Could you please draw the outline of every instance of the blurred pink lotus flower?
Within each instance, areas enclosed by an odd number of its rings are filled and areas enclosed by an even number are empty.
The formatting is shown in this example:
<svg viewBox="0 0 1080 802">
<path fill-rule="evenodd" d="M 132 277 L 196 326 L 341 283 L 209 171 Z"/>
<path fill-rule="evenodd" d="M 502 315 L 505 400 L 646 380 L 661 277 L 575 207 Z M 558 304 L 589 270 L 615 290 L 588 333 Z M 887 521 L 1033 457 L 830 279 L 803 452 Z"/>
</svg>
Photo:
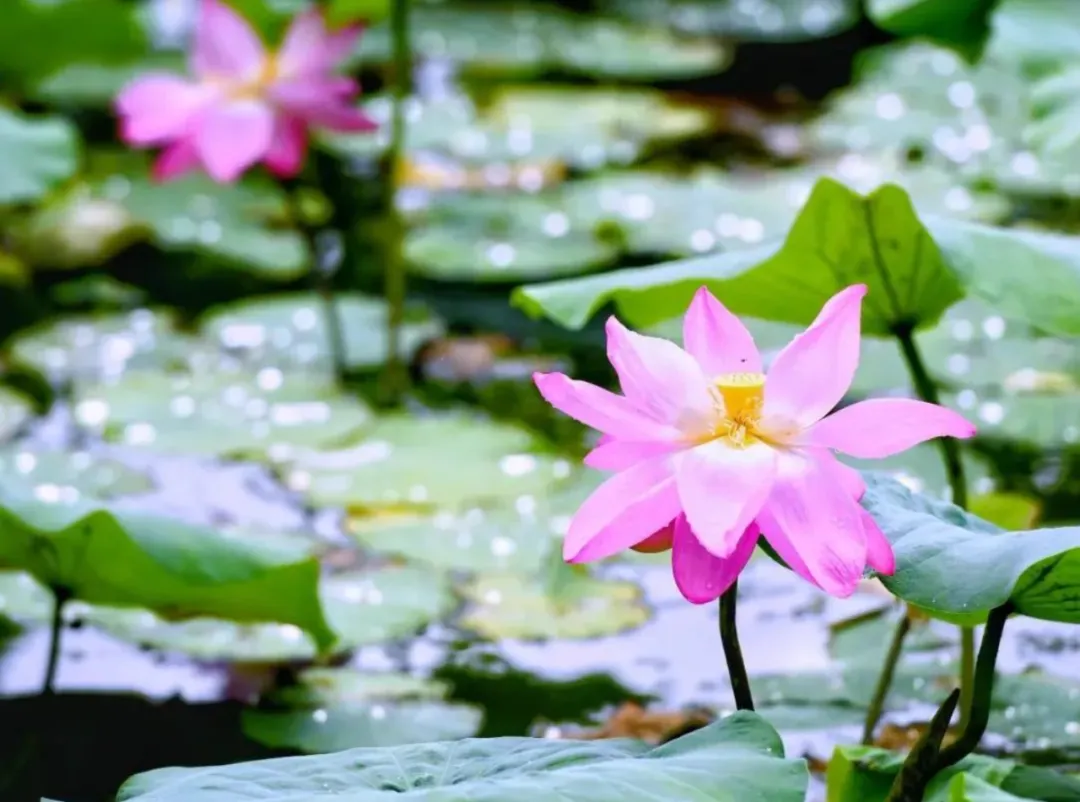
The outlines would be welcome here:
<svg viewBox="0 0 1080 802">
<path fill-rule="evenodd" d="M 256 32 L 234 10 L 219 0 L 202 0 L 189 64 L 194 82 L 172 74 L 152 73 L 139 77 L 126 86 L 117 98 L 116 109 L 121 118 L 121 139 L 134 146 L 166 145 L 153 170 L 158 180 L 170 179 L 201 165 L 216 182 L 232 182 L 260 160 L 277 176 L 294 177 L 303 165 L 309 126 L 341 131 L 371 131 L 377 126 L 351 104 L 359 90 L 354 80 L 334 74 L 334 70 L 354 50 L 361 32 L 359 25 L 329 32 L 317 8 L 300 14 L 292 22 L 278 51 L 269 53 Z"/>
<path fill-rule="evenodd" d="M 614 473 L 584 502 L 571 521 L 564 543 L 564 559 L 576 563 L 602 559 L 628 548 L 651 552 L 671 548 L 674 579 L 684 598 L 695 603 L 711 602 L 729 588 L 749 561 L 760 533 L 793 571 L 834 596 L 851 596 L 867 566 L 884 575 L 896 569 L 891 544 L 858 502 L 866 488 L 859 473 L 835 459 L 833 450 L 859 458 L 883 458 L 938 436 L 971 437 L 976 428 L 962 416 L 942 406 L 898 397 L 862 401 L 828 415 L 850 387 L 859 361 L 861 301 L 868 289 L 856 284 L 832 296 L 813 323 L 777 355 L 766 378 L 761 357 L 747 328 L 703 287 L 696 294 L 684 319 L 684 349 L 672 342 L 631 332 L 612 317 L 607 322 L 607 352 L 624 392 L 619 395 L 559 373 L 533 375 L 542 397 L 562 412 L 603 433 L 600 443 L 585 457 L 585 465 Z"/>
</svg>

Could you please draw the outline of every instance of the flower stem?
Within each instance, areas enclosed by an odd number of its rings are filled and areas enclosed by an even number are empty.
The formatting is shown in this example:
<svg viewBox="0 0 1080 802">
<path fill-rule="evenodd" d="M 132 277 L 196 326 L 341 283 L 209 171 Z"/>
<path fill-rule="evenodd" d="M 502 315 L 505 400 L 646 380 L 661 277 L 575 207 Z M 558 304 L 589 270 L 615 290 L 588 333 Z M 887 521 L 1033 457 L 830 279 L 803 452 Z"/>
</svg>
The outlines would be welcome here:
<svg viewBox="0 0 1080 802">
<path fill-rule="evenodd" d="M 384 203 L 385 219 L 384 292 L 388 307 L 387 324 L 388 357 L 382 377 L 381 388 L 384 402 L 392 405 L 399 403 L 408 387 L 409 377 L 402 353 L 401 334 L 407 290 L 407 284 L 403 252 L 405 225 L 397 205 L 398 183 L 402 174 L 406 148 L 405 105 L 411 93 L 412 61 L 409 28 L 409 0 L 392 0 L 390 12 L 392 47 L 392 110 L 390 126 L 390 143 L 386 158 L 388 173 Z"/>
<path fill-rule="evenodd" d="M 905 609 L 895 630 L 879 676 L 873 694 L 864 723 L 861 744 L 866 745 L 871 744 L 874 731 L 883 711 L 885 700 L 891 687 L 904 642 L 910 630 L 910 618 Z"/>
<path fill-rule="evenodd" d="M 344 383 L 348 368 L 346 359 L 344 334 L 336 302 L 333 281 L 336 265 L 324 264 L 324 249 L 320 243 L 319 228 L 312 224 L 303 207 L 301 194 L 303 186 L 299 180 L 290 178 L 281 180 L 289 205 L 289 216 L 293 225 L 304 241 L 310 264 L 309 274 L 313 287 L 321 302 L 330 350 L 331 362 L 336 381 L 340 384 Z"/>
<path fill-rule="evenodd" d="M 71 593 L 65 588 L 52 588 L 53 608 L 51 620 L 48 658 L 41 692 L 43 696 L 50 696 L 55 693 L 54 686 L 59 663 L 60 651 L 63 629 L 63 611 L 64 607 L 71 597 Z"/>
<path fill-rule="evenodd" d="M 743 658 L 738 636 L 736 620 L 737 594 L 737 581 L 719 598 L 719 630 L 737 709 L 754 711 L 754 706 L 749 679 Z"/>
<path fill-rule="evenodd" d="M 940 405 L 940 400 L 936 384 L 930 375 L 914 337 L 914 327 L 908 324 L 895 326 L 893 331 L 900 348 L 918 397 L 929 403 Z M 951 494 L 951 502 L 965 510 L 968 504 L 966 479 L 959 446 L 955 438 L 941 437 L 936 440 L 941 453 Z M 960 726 L 966 726 L 971 711 L 975 664 L 975 641 L 973 628 L 961 627 Z M 894 663 L 883 666 L 883 677 L 886 673 L 891 677 L 895 670 L 895 663 L 901 655 L 898 650 L 895 655 L 890 654 L 889 659 Z M 883 693 L 880 701 L 875 694 L 875 701 L 881 702 L 888 690 L 887 684 L 882 688 L 879 680 L 879 689 Z"/>
</svg>

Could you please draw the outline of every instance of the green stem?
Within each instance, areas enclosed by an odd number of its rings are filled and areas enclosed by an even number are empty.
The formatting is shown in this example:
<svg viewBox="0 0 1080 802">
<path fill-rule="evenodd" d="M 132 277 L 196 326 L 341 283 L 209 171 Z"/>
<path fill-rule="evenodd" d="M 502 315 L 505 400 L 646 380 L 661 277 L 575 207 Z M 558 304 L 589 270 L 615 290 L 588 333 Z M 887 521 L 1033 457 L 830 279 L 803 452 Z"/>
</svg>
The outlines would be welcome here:
<svg viewBox="0 0 1080 802">
<path fill-rule="evenodd" d="M 936 384 L 930 376 L 914 338 L 914 328 L 909 325 L 897 326 L 893 329 L 917 394 L 922 400 L 940 406 L 940 400 Z M 953 503 L 963 509 L 968 507 L 967 487 L 964 469 L 958 442 L 954 438 L 941 437 L 936 439 L 945 467 Z M 975 665 L 975 641 L 973 628 L 961 627 L 960 726 L 966 728 L 971 713 Z"/>
<path fill-rule="evenodd" d="M 862 735 L 862 745 L 871 745 L 874 731 L 883 712 L 886 698 L 891 687 L 902 650 L 904 642 L 910 630 L 911 620 L 905 609 L 902 614 L 894 633 L 872 697 L 864 723 Z"/>
<path fill-rule="evenodd" d="M 55 693 L 54 688 L 57 670 L 58 670 L 63 629 L 63 611 L 64 607 L 71 597 L 70 591 L 60 588 L 52 589 L 54 603 L 51 620 L 49 650 L 45 674 L 42 689 L 42 695 L 49 696 Z"/>
<path fill-rule="evenodd" d="M 954 690 L 936 712 L 924 733 L 913 746 L 905 760 L 890 789 L 886 802 L 924 802 L 925 791 L 937 772 L 944 739 L 948 732 L 949 726 L 959 700 L 959 690 Z"/>
<path fill-rule="evenodd" d="M 344 383 L 348 369 L 346 359 L 345 338 L 336 301 L 333 280 L 335 271 L 322 264 L 323 249 L 319 242 L 319 228 L 311 223 L 303 208 L 301 195 L 302 185 L 298 179 L 283 179 L 281 183 L 286 192 L 291 222 L 303 239 L 310 263 L 309 276 L 313 287 L 321 302 L 334 375 L 339 384 Z"/>
<path fill-rule="evenodd" d="M 1006 621 L 1012 612 L 1011 602 L 990 611 L 984 630 L 973 674 L 972 705 L 970 714 L 957 740 L 942 750 L 938 763 L 938 772 L 953 765 L 976 750 L 986 731 L 991 712 L 996 663 Z"/>
<path fill-rule="evenodd" d="M 926 731 L 914 746 L 906 759 L 890 791 L 887 802 L 923 802 L 927 786 L 935 775 L 959 762 L 977 748 L 987 728 L 991 710 L 996 663 L 1005 624 L 1012 611 L 1011 603 L 1006 603 L 989 614 L 976 665 L 972 713 L 967 724 L 957 739 L 947 747 L 941 747 L 959 698 L 959 690 L 954 690 L 938 710 Z"/>
<path fill-rule="evenodd" d="M 397 205 L 398 183 L 403 172 L 406 141 L 405 105 L 411 93 L 411 78 L 412 62 L 409 31 L 409 0 L 392 0 L 390 14 L 393 77 L 392 94 L 393 100 L 390 127 L 390 143 L 386 158 L 388 169 L 384 202 L 384 213 L 386 217 L 384 269 L 384 291 L 388 306 L 387 327 L 388 358 L 383 374 L 382 389 L 385 401 L 389 404 L 398 404 L 408 387 L 409 377 L 402 355 L 401 336 L 407 287 L 403 250 L 405 226 Z"/>
<path fill-rule="evenodd" d="M 743 658 L 737 631 L 736 617 L 737 595 L 737 581 L 719 598 L 719 630 L 737 709 L 754 711 L 754 706 L 750 683 Z"/>
</svg>

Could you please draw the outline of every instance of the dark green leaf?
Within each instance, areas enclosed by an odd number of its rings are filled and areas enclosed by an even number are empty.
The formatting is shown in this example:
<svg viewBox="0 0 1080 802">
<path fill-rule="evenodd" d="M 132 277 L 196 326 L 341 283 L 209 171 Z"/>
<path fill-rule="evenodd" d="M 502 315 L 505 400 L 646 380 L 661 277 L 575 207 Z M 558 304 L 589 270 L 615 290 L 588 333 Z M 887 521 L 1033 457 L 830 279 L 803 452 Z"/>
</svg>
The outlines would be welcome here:
<svg viewBox="0 0 1080 802">
<path fill-rule="evenodd" d="M 898 324 L 930 325 L 937 321 L 945 310 L 962 297 L 963 291 L 926 229 L 920 223 L 904 190 L 888 183 L 865 197 L 826 177 L 818 182 L 781 248 L 770 245 L 649 268 L 621 271 L 592 279 L 519 288 L 514 295 L 517 303 L 533 314 L 544 313 L 567 327 L 580 328 L 606 301 L 615 300 L 631 324 L 648 325 L 683 313 L 696 290 L 704 284 L 737 314 L 800 324 L 811 322 L 829 296 L 852 283 L 865 282 L 871 290 L 864 304 L 863 329 L 866 334 L 887 335 Z"/>
<path fill-rule="evenodd" d="M 951 796 L 955 788 L 978 788 L 985 792 L 987 786 L 1005 795 L 1002 800 L 1031 799 L 1046 802 L 1072 802 L 1080 797 L 1080 782 L 1046 768 L 1020 765 L 1012 761 L 972 754 L 937 777 L 928 789 L 926 802 L 962 802 L 966 798 Z M 875 747 L 859 746 L 838 747 L 830 760 L 827 772 L 828 795 L 827 802 L 884 802 L 892 782 L 904 760 L 905 756 Z M 979 802 L 998 802 L 996 797 L 971 797 Z"/>
<path fill-rule="evenodd" d="M 49 503 L 40 501 L 26 489 L 8 484 L 0 495 L 0 523 L 5 534 L 0 541 L 0 567 L 25 570 L 47 587 L 64 589 L 82 601 L 105 605 L 148 608 L 170 617 L 214 616 L 241 622 L 276 622 L 292 624 L 308 632 L 321 650 L 329 647 L 336 637 L 327 624 L 318 595 L 319 563 L 303 550 L 287 545 L 223 535 L 213 530 L 135 511 L 111 511 L 93 502 Z"/>
<path fill-rule="evenodd" d="M 882 29 L 901 36 L 923 36 L 934 40 L 965 46 L 972 50 L 984 40 L 988 33 L 988 15 L 998 0 L 867 0 L 867 15 Z"/>
<path fill-rule="evenodd" d="M 146 37 L 137 19 L 138 5 L 124 0 L 4 0 L 3 21 L 0 25 L 0 74 L 8 73 L 18 81 L 30 84 L 59 68 L 80 63 L 97 65 L 125 63 L 138 58 L 146 52 Z"/>
</svg>

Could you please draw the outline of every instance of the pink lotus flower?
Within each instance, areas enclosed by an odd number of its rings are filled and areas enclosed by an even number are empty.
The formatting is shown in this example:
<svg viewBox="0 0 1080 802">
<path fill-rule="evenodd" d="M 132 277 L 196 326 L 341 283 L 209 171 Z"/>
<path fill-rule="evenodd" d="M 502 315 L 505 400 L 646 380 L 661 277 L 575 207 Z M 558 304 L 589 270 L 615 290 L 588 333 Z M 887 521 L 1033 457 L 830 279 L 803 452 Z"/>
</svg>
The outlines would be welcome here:
<svg viewBox="0 0 1080 802">
<path fill-rule="evenodd" d="M 259 161 L 280 177 L 294 176 L 301 168 L 306 150 L 307 129 L 312 126 L 341 131 L 372 131 L 376 125 L 350 104 L 359 90 L 354 80 L 332 72 L 354 49 L 361 31 L 358 25 L 330 33 L 317 8 L 298 15 L 290 25 L 279 52 L 268 53 L 258 35 L 239 14 L 219 0 L 202 0 L 190 65 L 195 81 L 164 73 L 147 74 L 132 81 L 120 94 L 115 105 L 121 118 L 121 139 L 135 146 L 167 145 L 154 167 L 154 177 L 164 181 L 201 165 L 214 180 L 230 183 Z"/>
<path fill-rule="evenodd" d="M 876 399 L 859 402 L 828 415 L 850 387 L 859 361 L 861 301 L 868 289 L 862 284 L 842 290 L 826 303 L 815 321 L 777 355 L 766 378 L 754 339 L 740 321 L 703 287 L 695 296 L 684 320 L 684 349 L 671 342 L 630 332 L 613 317 L 607 322 L 608 356 L 620 380 L 623 396 L 558 373 L 533 375 L 536 385 L 549 404 L 605 435 L 584 461 L 590 467 L 615 472 L 583 504 L 572 519 L 564 544 L 564 558 L 572 562 L 600 560 L 630 547 L 652 552 L 671 547 L 674 578 L 683 596 L 694 604 L 712 601 L 730 587 L 749 560 L 761 533 L 791 569 L 830 594 L 850 596 L 867 566 L 884 575 L 895 569 L 891 544 L 858 502 L 866 488 L 858 472 L 836 460 L 833 450 L 859 458 L 885 458 L 936 436 L 971 437 L 976 428 L 959 414 L 943 407 L 909 399 Z"/>
</svg>

